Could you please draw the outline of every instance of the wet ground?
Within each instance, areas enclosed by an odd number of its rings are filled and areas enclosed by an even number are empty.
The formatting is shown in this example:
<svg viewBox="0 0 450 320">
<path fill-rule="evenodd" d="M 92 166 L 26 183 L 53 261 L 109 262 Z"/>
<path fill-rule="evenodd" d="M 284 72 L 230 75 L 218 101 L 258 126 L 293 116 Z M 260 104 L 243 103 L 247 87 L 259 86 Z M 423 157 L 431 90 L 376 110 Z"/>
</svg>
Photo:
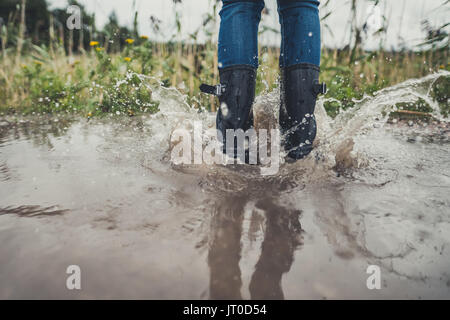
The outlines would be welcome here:
<svg viewBox="0 0 450 320">
<path fill-rule="evenodd" d="M 115 117 L 93 120 L 37 116 L 28 118 L 0 120 L 0 290 L 0 299 L 29 298 L 60 299 L 103 298 L 192 299 L 226 298 L 241 299 L 356 299 L 405 298 L 409 299 L 450 298 L 450 138 L 448 122 L 386 124 L 376 117 L 384 101 L 405 96 L 400 92 L 409 84 L 388 90 L 369 102 L 362 102 L 359 111 L 353 113 L 351 121 L 344 117 L 332 121 L 322 119 L 318 147 L 308 159 L 294 164 L 282 164 L 279 173 L 273 176 L 261 176 L 257 167 L 239 166 L 176 166 L 170 160 L 168 148 L 171 130 L 191 119 L 200 119 L 210 126 L 214 118 L 171 108 L 153 116 L 129 118 Z M 81 269 L 81 290 L 70 291 L 66 287 L 68 265 L 78 265 Z M 366 283 L 370 275 L 366 272 L 369 265 L 378 265 L 381 271 L 381 290 L 369 290 Z"/>
</svg>

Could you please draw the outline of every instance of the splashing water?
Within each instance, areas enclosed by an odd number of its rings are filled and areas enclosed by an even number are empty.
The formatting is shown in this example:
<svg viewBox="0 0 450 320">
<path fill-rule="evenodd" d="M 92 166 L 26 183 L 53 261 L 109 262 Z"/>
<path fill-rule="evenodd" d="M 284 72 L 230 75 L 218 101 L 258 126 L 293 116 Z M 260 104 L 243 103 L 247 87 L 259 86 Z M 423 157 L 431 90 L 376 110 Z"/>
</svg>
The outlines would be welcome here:
<svg viewBox="0 0 450 320">
<path fill-rule="evenodd" d="M 395 104 L 409 102 L 414 103 L 419 98 L 423 99 L 433 110 L 434 119 L 447 124 L 448 120 L 441 115 L 439 106 L 430 96 L 430 92 L 433 85 L 440 77 L 449 76 L 450 72 L 444 71 L 420 79 L 413 79 L 375 93 L 373 97 L 365 95 L 352 109 L 341 112 L 333 119 L 328 116 L 324 107 L 324 103 L 333 99 L 319 99 L 315 114 L 318 124 L 318 135 L 314 151 L 305 159 L 294 164 L 285 164 L 278 174 L 277 178 L 310 181 L 330 174 L 334 175 L 333 169 L 346 168 L 365 166 L 370 159 L 359 150 L 354 141 L 360 134 L 364 135 L 373 130 L 384 126 L 389 118 L 389 113 L 395 110 Z M 204 140 L 209 141 L 205 131 L 215 127 L 215 114 L 208 113 L 204 110 L 200 112 L 189 107 L 184 96 L 176 89 L 163 87 L 161 82 L 157 87 L 149 85 L 155 99 L 161 102 L 162 108 L 157 116 L 150 118 L 147 126 L 160 134 L 151 135 L 151 138 L 162 138 L 158 142 L 154 142 L 165 159 L 170 159 L 171 143 L 169 138 L 176 129 L 182 128 L 190 131 L 193 136 L 194 122 L 202 122 Z M 256 98 L 254 106 L 255 122 L 255 129 L 273 129 L 278 127 L 278 111 L 280 92 L 277 88 Z M 237 170 L 237 178 L 244 176 L 258 180 L 263 179 L 258 169 L 246 167 L 246 170 Z M 234 176 L 235 170 L 224 170 L 225 179 Z M 144 83 L 149 80 L 156 80 L 155 78 L 139 75 Z M 286 154 L 282 152 L 279 159 L 283 164 Z M 224 168 L 216 167 L 207 169 L 221 170 Z"/>
<path fill-rule="evenodd" d="M 176 165 L 171 162 L 171 134 L 181 127 L 193 133 L 195 122 L 202 122 L 203 134 L 215 126 L 215 115 L 189 106 L 186 97 L 174 88 L 165 88 L 157 78 L 137 75 L 159 103 L 159 113 L 130 118 L 116 115 L 92 120 L 50 117 L 10 118 L 0 119 L 0 255 L 0 298 L 257 298 L 450 298 L 450 209 L 449 121 L 440 114 L 438 106 L 430 96 L 430 89 L 440 76 L 449 77 L 448 71 L 407 81 L 356 101 L 355 107 L 342 112 L 333 119 L 325 113 L 323 97 L 317 105 L 318 136 L 313 153 L 298 163 L 283 163 L 276 175 L 262 177 L 259 166 L 233 165 Z M 400 102 L 415 102 L 420 97 L 433 108 L 433 121 L 427 124 L 388 123 L 389 113 Z M 279 92 L 275 90 L 257 97 L 254 107 L 256 128 L 277 128 Z M 67 266 L 77 264 L 82 270 L 83 290 L 75 293 L 67 291 L 63 280 Z M 381 267 L 381 290 L 369 290 L 366 286 L 368 264 Z M 214 143 L 204 138 L 205 144 Z"/>
</svg>

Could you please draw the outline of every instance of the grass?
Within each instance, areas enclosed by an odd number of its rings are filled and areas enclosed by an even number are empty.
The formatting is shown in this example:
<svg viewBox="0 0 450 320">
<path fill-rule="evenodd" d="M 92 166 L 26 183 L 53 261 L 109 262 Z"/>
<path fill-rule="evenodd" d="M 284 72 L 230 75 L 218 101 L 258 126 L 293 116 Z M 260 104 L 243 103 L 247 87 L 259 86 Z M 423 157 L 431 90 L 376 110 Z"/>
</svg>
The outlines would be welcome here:
<svg viewBox="0 0 450 320">
<path fill-rule="evenodd" d="M 120 53 L 109 53 L 98 41 L 92 41 L 88 51 L 76 56 L 69 56 L 61 45 L 33 47 L 19 58 L 3 49 L 0 61 L 0 114 L 59 113 L 75 113 L 90 117 L 107 113 L 134 115 L 138 113 L 153 113 L 158 111 L 158 102 L 153 100 L 151 90 L 138 75 L 150 75 L 157 78 L 167 87 L 175 87 L 182 93 L 186 95 L 188 103 L 193 107 L 215 111 L 216 103 L 215 98 L 199 93 L 200 83 L 218 83 L 216 45 L 211 42 L 204 44 L 166 43 L 150 42 L 146 36 L 136 39 L 127 39 L 125 47 Z M 322 56 L 321 79 L 327 83 L 329 90 L 325 107 L 329 115 L 334 116 L 342 109 L 348 108 L 354 105 L 354 100 L 360 99 L 366 94 L 370 95 L 383 88 L 411 78 L 418 78 L 442 69 L 450 70 L 448 62 L 445 55 L 440 56 L 431 51 L 394 53 L 384 51 L 368 52 L 359 52 L 354 62 L 350 63 L 351 52 L 325 49 Z M 257 81 L 257 94 L 275 88 L 278 84 L 278 66 L 279 48 L 260 47 L 260 64 Z M 442 77 L 433 88 L 432 97 L 441 104 L 442 113 L 448 116 L 449 112 L 448 98 L 450 87 L 448 77 Z M 417 110 L 425 108 L 419 104 Z"/>
</svg>

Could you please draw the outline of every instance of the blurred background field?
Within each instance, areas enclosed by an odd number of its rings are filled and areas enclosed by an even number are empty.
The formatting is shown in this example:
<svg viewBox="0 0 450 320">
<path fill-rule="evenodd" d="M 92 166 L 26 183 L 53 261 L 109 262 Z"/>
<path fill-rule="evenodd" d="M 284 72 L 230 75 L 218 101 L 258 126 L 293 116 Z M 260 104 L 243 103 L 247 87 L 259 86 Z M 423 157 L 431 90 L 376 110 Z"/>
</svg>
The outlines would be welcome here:
<svg viewBox="0 0 450 320">
<path fill-rule="evenodd" d="M 155 113 L 158 109 L 158 102 L 152 98 L 151 82 L 167 87 L 173 87 L 183 93 L 188 104 L 195 108 L 215 111 L 215 98 L 200 94 L 199 87 L 201 83 L 218 83 L 217 28 L 219 21 L 220 2 L 210 0 L 210 10 L 198 23 L 198 28 L 186 38 L 183 31 L 183 12 L 176 7 L 182 5 L 181 0 L 172 0 L 174 26 L 164 42 L 154 36 L 166 32 L 160 18 L 156 16 L 149 16 L 152 35 L 139 32 L 138 18 L 143 12 L 135 10 L 132 26 L 122 25 L 114 12 L 109 16 L 109 20 L 100 30 L 95 23 L 95 12 L 90 12 L 80 3 L 70 0 L 69 4 L 79 6 L 82 10 L 83 23 L 81 30 L 70 30 L 65 26 L 69 15 L 64 8 L 52 9 L 45 0 L 0 0 L 1 45 L 0 66 L 0 114 L 61 113 L 76 113 L 88 117 L 110 113 L 132 115 L 144 112 Z M 381 9 L 380 23 L 374 30 L 370 25 L 370 11 L 366 21 L 361 21 L 361 10 L 356 0 L 349 0 L 348 24 L 349 28 L 347 42 L 338 48 L 323 47 L 321 80 L 326 82 L 329 88 L 324 105 L 329 115 L 334 116 L 341 110 L 351 107 L 366 95 L 372 95 L 379 90 L 403 81 L 450 69 L 449 60 L 449 23 L 433 23 L 427 20 L 419 21 L 426 37 L 413 46 L 401 46 L 395 49 L 386 47 L 386 35 L 390 21 Z M 277 46 L 260 43 L 260 66 L 258 74 L 257 95 L 278 87 L 278 64 L 279 50 Z M 442 115 L 448 116 L 449 111 L 448 97 L 450 90 L 450 77 L 443 76 L 434 84 L 431 95 L 440 106 Z M 333 35 L 333 26 L 329 22 L 334 13 L 329 1 L 322 1 L 321 14 L 323 32 Z M 415 104 L 400 105 L 399 109 L 423 113 L 432 111 L 426 102 L 418 100 Z M 262 23 L 260 30 L 261 37 L 276 37 L 278 31 Z M 373 9 L 382 8 L 385 0 L 365 0 Z M 449 11 L 450 1 L 442 0 L 438 10 Z M 368 50 L 365 41 L 371 41 L 371 46 L 378 48 Z"/>
</svg>

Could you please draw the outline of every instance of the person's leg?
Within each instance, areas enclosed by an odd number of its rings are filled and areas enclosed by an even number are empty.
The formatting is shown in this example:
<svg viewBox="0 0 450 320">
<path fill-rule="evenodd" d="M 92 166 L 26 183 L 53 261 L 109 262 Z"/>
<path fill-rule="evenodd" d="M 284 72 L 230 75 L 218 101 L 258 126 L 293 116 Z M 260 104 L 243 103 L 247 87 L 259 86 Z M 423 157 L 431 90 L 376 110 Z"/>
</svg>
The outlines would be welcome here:
<svg viewBox="0 0 450 320">
<path fill-rule="evenodd" d="M 278 6 L 282 35 L 282 39 L 280 60 L 282 97 L 280 113 L 280 128 L 284 137 L 284 146 L 290 158 L 297 160 L 303 158 L 311 152 L 317 129 L 314 113 L 317 95 L 326 89 L 318 83 L 321 49 L 320 25 L 319 12 L 319 1 L 313 0 L 278 0 Z"/>
<path fill-rule="evenodd" d="M 259 24 L 261 17 L 261 12 L 264 7 L 264 0 L 223 0 L 223 7 L 220 13 L 221 19 L 218 48 L 218 56 L 220 80 L 220 86 L 211 87 L 202 84 L 201 88 L 203 92 L 219 95 L 220 106 L 217 116 L 217 128 L 222 134 L 224 145 L 224 152 L 226 152 L 226 130 L 231 129 L 236 130 L 241 129 L 245 131 L 253 127 L 253 119 L 252 106 L 255 95 L 256 71 L 258 67 L 258 45 L 257 41 Z M 235 157 L 237 156 L 235 146 Z"/>
<path fill-rule="evenodd" d="M 280 61 L 280 67 L 287 67 L 298 64 L 305 63 L 320 66 L 321 50 L 321 33 L 319 13 L 319 1 L 313 0 L 278 0 L 278 9 L 282 35 L 282 43 Z"/>
<path fill-rule="evenodd" d="M 245 207 L 248 201 L 245 196 L 228 196 L 220 200 L 214 207 L 212 215 L 211 226 L 210 244 L 208 252 L 208 263 L 210 271 L 210 299 L 217 300 L 225 299 L 242 300 L 241 290 L 242 284 L 241 271 L 239 265 L 241 257 L 241 237 L 243 229 L 243 224 L 245 212 Z"/>
<path fill-rule="evenodd" d="M 220 13 L 221 21 L 219 34 L 218 53 L 219 69 L 224 69 L 228 67 L 239 65 L 246 65 L 254 68 L 258 68 L 258 29 L 261 18 L 261 12 L 264 7 L 264 0 L 223 0 L 223 6 Z"/>
</svg>

